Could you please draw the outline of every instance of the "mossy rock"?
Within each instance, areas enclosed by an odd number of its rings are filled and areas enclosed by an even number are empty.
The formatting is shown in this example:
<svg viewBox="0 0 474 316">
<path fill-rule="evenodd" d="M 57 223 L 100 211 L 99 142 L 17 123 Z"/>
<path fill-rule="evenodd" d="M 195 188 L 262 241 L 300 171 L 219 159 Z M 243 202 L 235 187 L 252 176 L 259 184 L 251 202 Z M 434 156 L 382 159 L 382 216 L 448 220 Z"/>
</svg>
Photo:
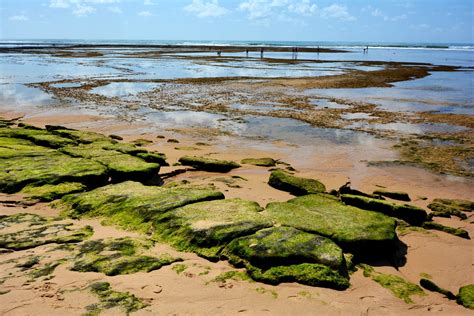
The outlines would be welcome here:
<svg viewBox="0 0 474 316">
<path fill-rule="evenodd" d="M 397 244 L 398 240 L 395 230 L 396 226 L 395 220 L 380 213 L 367 211 L 354 207 L 342 204 L 337 198 L 329 195 L 318 194 L 299 197 L 282 203 L 278 202 L 268 204 L 266 211 L 275 222 L 284 226 L 288 226 L 327 237 L 333 240 L 346 251 L 355 254 L 371 254 L 375 255 L 386 252 L 391 252 Z"/>
<path fill-rule="evenodd" d="M 61 205 L 66 207 L 63 214 L 75 218 L 86 216 L 93 217 L 100 216 L 104 217 L 104 222 L 109 223 L 116 224 L 124 228 L 143 231 L 149 231 L 152 227 L 153 220 L 158 216 L 167 211 L 193 203 L 225 198 L 223 194 L 208 187 L 185 185 L 179 185 L 172 187 L 167 187 L 145 186 L 137 182 L 128 181 L 123 183 L 109 185 L 87 192 L 77 194 L 65 195 L 57 205 Z"/>
<path fill-rule="evenodd" d="M 218 251 L 228 242 L 235 238 L 246 235 L 252 234 L 260 229 L 272 226 L 272 222 L 265 216 L 261 213 L 262 209 L 257 203 L 236 198 L 232 199 L 218 200 L 191 204 L 166 213 L 156 218 L 155 223 L 157 235 L 182 250 L 193 251 L 209 259 L 217 259 Z"/>
<path fill-rule="evenodd" d="M 432 281 L 428 279 L 424 278 L 421 278 L 419 284 L 420 282 L 420 286 L 430 291 L 439 293 L 451 300 L 455 300 L 456 298 L 456 296 L 451 292 L 442 288 L 441 288 Z"/>
<path fill-rule="evenodd" d="M 432 221 L 428 221 L 423 223 L 422 227 L 426 229 L 431 229 L 445 232 L 446 233 L 451 234 L 455 236 L 467 239 L 470 239 L 469 233 L 467 231 L 460 228 L 455 228 L 443 225 Z"/>
<path fill-rule="evenodd" d="M 157 163 L 161 166 L 169 166 L 169 164 L 166 160 L 167 158 L 165 154 L 161 153 L 148 152 L 146 153 L 139 153 L 135 155 L 147 162 L 153 163 Z"/>
<path fill-rule="evenodd" d="M 287 172 L 282 170 L 276 170 L 271 172 L 268 184 L 273 187 L 280 190 L 285 191 L 297 196 L 325 192 L 326 190 L 325 186 L 317 180 L 298 177 L 294 176 Z"/>
<path fill-rule="evenodd" d="M 198 170 L 213 172 L 228 172 L 233 169 L 241 167 L 240 165 L 232 161 L 218 160 L 204 157 L 190 156 L 184 156 L 179 159 L 179 162 L 184 166 L 190 166 Z"/>
<path fill-rule="evenodd" d="M 333 269 L 341 272 L 347 274 L 344 257 L 340 247 L 329 239 L 315 234 L 307 233 L 291 227 L 273 227 L 260 230 L 252 235 L 242 237 L 232 240 L 226 247 L 224 252 L 229 253 L 242 259 L 249 262 L 251 265 L 267 269 L 273 266 L 300 264 L 303 263 L 316 263 L 323 264 Z"/>
<path fill-rule="evenodd" d="M 12 193 L 20 190 L 28 184 L 34 184 L 38 186 L 46 184 L 57 184 L 65 182 L 79 182 L 89 186 L 93 186 L 104 184 L 108 179 L 107 169 L 103 164 L 87 159 L 71 157 L 50 149 L 32 144 L 20 139 L 17 145 L 12 144 L 12 139 L 6 141 L 2 138 L 0 141 L 0 192 Z"/>
<path fill-rule="evenodd" d="M 123 238 L 87 241 L 78 247 L 78 252 L 73 259 L 72 271 L 87 272 L 98 272 L 103 273 L 109 276 L 129 274 L 140 272 L 149 272 L 159 269 L 163 266 L 171 264 L 178 261 L 183 261 L 179 258 L 174 258 L 169 255 L 165 254 L 159 257 L 146 255 L 144 252 L 152 246 L 152 242 L 127 237 Z"/>
<path fill-rule="evenodd" d="M 85 191 L 86 187 L 84 184 L 76 182 L 67 182 L 53 185 L 48 184 L 40 186 L 28 185 L 19 192 L 27 195 L 29 199 L 37 200 L 41 201 L 46 202 L 52 201 L 61 197 L 67 194 L 75 193 Z"/>
<path fill-rule="evenodd" d="M 412 225 L 419 226 L 425 221 L 427 220 L 427 215 L 426 211 L 418 207 L 412 205 L 406 204 L 400 205 L 389 202 L 371 198 L 361 196 L 344 194 L 341 195 L 341 199 L 345 204 L 357 207 L 363 209 L 382 213 L 389 216 L 401 219 Z"/>
<path fill-rule="evenodd" d="M 378 283 L 383 287 L 391 291 L 393 295 L 401 299 L 408 304 L 413 303 L 412 296 L 426 296 L 426 294 L 421 287 L 416 284 L 410 282 L 399 276 L 390 274 L 385 274 L 375 271 L 371 266 L 364 264 L 360 264 L 359 267 L 363 268 L 365 277 L 369 277 L 373 280 Z"/>
<path fill-rule="evenodd" d="M 42 245 L 54 243 L 62 244 L 71 243 L 77 243 L 87 239 L 93 234 L 93 229 L 89 225 L 81 228 L 72 228 L 71 224 L 55 223 L 43 217 L 36 215 L 22 213 L 17 215 L 5 216 L 0 217 L 0 248 L 19 250 L 34 248 Z"/>
<path fill-rule="evenodd" d="M 264 167 L 273 167 L 276 165 L 277 161 L 272 158 L 264 157 L 266 158 L 247 158 L 242 160 L 241 163 L 243 164 L 247 164 Z"/>
<path fill-rule="evenodd" d="M 71 129 L 51 128 L 49 125 L 45 128 L 53 134 L 58 135 L 64 138 L 67 138 L 79 143 L 84 144 L 88 144 L 101 141 L 110 142 L 110 139 L 105 135 L 89 131 L 83 131 Z"/>
<path fill-rule="evenodd" d="M 436 198 L 433 202 L 428 205 L 428 208 L 434 212 L 430 214 L 432 217 L 437 216 L 448 217 L 452 216 L 456 216 L 463 220 L 467 219 L 467 215 L 463 212 L 472 212 L 474 209 L 474 202 L 463 200 L 438 199 Z"/>
<path fill-rule="evenodd" d="M 153 141 L 146 139 L 135 139 L 137 140 L 133 140 L 132 143 L 137 146 L 142 147 L 140 146 L 145 146 L 153 143 Z"/>
<path fill-rule="evenodd" d="M 457 296 L 457 303 L 467 308 L 474 310 L 474 284 L 472 284 L 461 287 Z"/>
<path fill-rule="evenodd" d="M 404 192 L 389 191 L 378 189 L 380 190 L 376 190 L 372 193 L 375 195 L 378 195 L 401 201 L 411 201 L 410 197 L 409 197 L 408 193 Z"/>
<path fill-rule="evenodd" d="M 136 180 L 141 181 L 152 177 L 158 173 L 161 165 L 154 163 L 149 163 L 140 158 L 128 154 L 124 154 L 118 151 L 103 149 L 104 145 L 102 142 L 94 142 L 96 143 L 85 144 L 74 146 L 69 146 L 61 148 L 60 151 L 73 157 L 87 158 L 105 165 L 109 170 L 111 176 L 114 181 L 131 180 Z"/>
<path fill-rule="evenodd" d="M 51 148 L 59 148 L 68 145 L 72 145 L 77 143 L 70 139 L 62 137 L 58 135 L 53 134 L 45 130 L 38 128 L 33 129 L 24 127 L 22 128 L 11 128 L 5 129 L 0 132 L 1 135 L 13 138 L 18 138 L 28 140 L 37 145 L 46 147 Z"/>
<path fill-rule="evenodd" d="M 97 295 L 101 303 L 93 305 L 90 305 L 86 308 L 89 312 L 86 314 L 98 315 L 103 310 L 119 307 L 128 315 L 130 313 L 135 312 L 148 306 L 150 306 L 134 295 L 128 292 L 121 292 L 115 291 L 111 288 L 110 283 L 106 282 L 97 282 L 90 285 L 91 292 Z"/>
</svg>

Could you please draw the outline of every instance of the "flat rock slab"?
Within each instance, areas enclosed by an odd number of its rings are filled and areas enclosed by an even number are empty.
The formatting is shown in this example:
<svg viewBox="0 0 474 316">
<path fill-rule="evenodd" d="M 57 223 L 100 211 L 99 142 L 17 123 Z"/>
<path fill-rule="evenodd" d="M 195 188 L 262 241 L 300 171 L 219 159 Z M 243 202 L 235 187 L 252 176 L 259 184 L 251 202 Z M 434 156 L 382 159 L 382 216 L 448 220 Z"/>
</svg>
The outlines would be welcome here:
<svg viewBox="0 0 474 316">
<path fill-rule="evenodd" d="M 65 195 L 58 204 L 68 206 L 64 213 L 71 217 L 92 216 L 103 216 L 106 222 L 117 224 L 125 228 L 135 229 L 147 231 L 152 228 L 153 219 L 158 216 L 167 211 L 193 203 L 225 198 L 223 194 L 208 187 L 185 185 L 170 187 L 145 186 L 139 182 L 128 181 L 117 184 L 112 184 L 87 192 L 77 194 Z"/>
<path fill-rule="evenodd" d="M 388 251 L 393 248 L 398 240 L 395 230 L 396 226 L 395 220 L 380 213 L 373 212 L 362 210 L 358 208 L 345 205 L 333 196 L 319 194 L 300 197 L 281 203 L 271 203 L 267 206 L 266 211 L 275 222 L 285 226 L 293 227 L 304 231 L 318 234 L 330 238 L 343 248 L 344 250 L 355 254 L 376 252 L 380 250 Z"/>
<path fill-rule="evenodd" d="M 219 200 L 190 204 L 167 213 L 160 217 L 155 221 L 157 234 L 183 250 L 190 250 L 205 256 L 205 249 L 199 249 L 216 247 L 216 255 L 220 247 L 235 238 L 246 235 L 252 234 L 260 229 L 273 226 L 269 218 L 261 213 L 263 209 L 255 202 L 235 198 L 233 199 Z M 209 249 L 206 257 L 210 257 L 212 249 Z"/>
<path fill-rule="evenodd" d="M 179 159 L 180 163 L 185 166 L 190 166 L 198 170 L 213 172 L 228 172 L 233 169 L 241 167 L 240 165 L 232 161 L 220 160 L 203 157 L 191 156 L 184 156 Z"/>
<path fill-rule="evenodd" d="M 282 170 L 276 170 L 271 172 L 268 184 L 273 187 L 280 190 L 285 191 L 297 196 L 311 194 L 321 193 L 326 191 L 325 185 L 317 180 L 298 177 L 294 176 L 287 172 Z"/>
</svg>

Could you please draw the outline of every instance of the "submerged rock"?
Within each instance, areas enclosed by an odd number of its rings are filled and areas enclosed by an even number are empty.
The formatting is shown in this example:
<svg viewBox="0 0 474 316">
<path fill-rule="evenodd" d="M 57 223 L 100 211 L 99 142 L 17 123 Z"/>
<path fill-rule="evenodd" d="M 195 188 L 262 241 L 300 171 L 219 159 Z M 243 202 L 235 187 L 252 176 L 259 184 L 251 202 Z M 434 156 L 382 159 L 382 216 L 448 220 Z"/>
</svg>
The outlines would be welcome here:
<svg viewBox="0 0 474 316">
<path fill-rule="evenodd" d="M 317 180 L 298 177 L 294 176 L 287 172 L 282 170 L 276 170 L 271 172 L 268 184 L 273 187 L 280 190 L 285 191 L 297 196 L 302 195 L 318 193 L 325 192 L 326 190 L 325 186 Z"/>
<path fill-rule="evenodd" d="M 25 194 L 31 199 L 46 202 L 52 201 L 61 197 L 67 194 L 75 193 L 85 191 L 86 187 L 84 184 L 76 182 L 67 182 L 53 185 L 48 184 L 40 186 L 28 185 L 21 190 L 20 193 Z"/>
<path fill-rule="evenodd" d="M 272 222 L 265 216 L 261 214 L 262 209 L 257 203 L 236 198 L 234 199 L 218 200 L 191 204 L 174 210 L 164 214 L 155 220 L 156 231 L 159 236 L 182 250 L 188 250 L 193 251 L 204 257 L 211 259 L 217 259 L 219 250 L 228 242 L 235 238 L 242 236 L 251 234 L 263 228 L 272 227 Z"/>
<path fill-rule="evenodd" d="M 461 287 L 457 296 L 457 303 L 467 308 L 472 309 L 474 310 L 474 284 L 472 284 Z"/>
<path fill-rule="evenodd" d="M 193 203 L 224 198 L 223 194 L 207 187 L 203 187 L 188 185 L 179 185 L 172 187 L 167 187 L 145 186 L 137 182 L 128 181 L 122 183 L 109 185 L 87 192 L 76 194 L 67 195 L 62 198 L 60 203 L 55 204 L 66 206 L 64 213 L 69 216 L 75 218 L 83 216 L 103 216 L 106 222 L 116 224 L 127 229 L 132 229 L 144 231 L 149 231 L 152 227 L 153 220 L 158 216 L 167 211 Z"/>
<path fill-rule="evenodd" d="M 346 251 L 355 254 L 368 254 L 377 255 L 381 252 L 391 252 L 397 244 L 398 240 L 395 230 L 396 226 L 395 220 L 380 213 L 373 212 L 362 210 L 358 208 L 342 204 L 337 198 L 329 195 L 317 194 L 295 198 L 283 203 L 271 203 L 267 206 L 266 211 L 275 222 L 282 225 L 296 228 L 304 231 L 318 234 L 329 238 L 334 241 Z"/>
<path fill-rule="evenodd" d="M 411 201 L 410 197 L 409 197 L 408 193 L 404 192 L 399 192 L 389 191 L 378 189 L 380 190 L 376 190 L 372 193 L 375 195 L 378 195 L 386 197 L 397 200 L 404 201 Z"/>
<path fill-rule="evenodd" d="M 223 256 L 236 266 L 245 267 L 250 277 L 254 280 L 275 285 L 284 282 L 296 282 L 307 285 L 327 287 L 338 289 L 346 289 L 349 285 L 348 276 L 342 250 L 332 241 L 324 237 L 308 233 L 289 227 L 275 227 L 261 230 L 252 235 L 238 238 L 229 243 L 223 251 Z"/>
<path fill-rule="evenodd" d="M 401 219 L 412 225 L 420 226 L 427 219 L 427 215 L 426 211 L 418 207 L 412 205 L 406 204 L 400 205 L 389 202 L 376 199 L 353 195 L 345 194 L 341 195 L 341 199 L 345 204 L 354 206 L 363 209 L 382 213 L 389 216 Z"/>
<path fill-rule="evenodd" d="M 264 157 L 266 158 L 247 158 L 242 160 L 241 163 L 244 164 L 248 164 L 257 166 L 268 167 L 272 167 L 276 165 L 277 161 L 272 158 Z"/>
<path fill-rule="evenodd" d="M 426 229 L 430 229 L 442 231 L 453 235 L 459 237 L 467 239 L 470 239 L 469 233 L 467 231 L 460 228 L 455 228 L 447 226 L 431 221 L 427 222 L 424 222 L 422 226 L 422 227 Z"/>
<path fill-rule="evenodd" d="M 145 250 L 147 250 L 152 246 L 151 242 L 128 237 L 115 239 L 111 238 L 104 240 L 98 240 L 88 241 L 78 247 L 78 251 L 76 255 L 73 259 L 72 271 L 89 272 L 100 272 L 110 276 L 136 273 L 137 272 L 148 272 L 159 269 L 163 266 L 171 264 L 178 261 L 183 261 L 179 258 L 174 258 L 166 254 L 159 257 L 145 255 Z"/>
<path fill-rule="evenodd" d="M 228 172 L 233 169 L 241 167 L 240 165 L 232 161 L 218 160 L 204 157 L 190 156 L 184 156 L 179 159 L 179 162 L 184 166 L 190 166 L 198 170 L 213 172 Z"/>
</svg>

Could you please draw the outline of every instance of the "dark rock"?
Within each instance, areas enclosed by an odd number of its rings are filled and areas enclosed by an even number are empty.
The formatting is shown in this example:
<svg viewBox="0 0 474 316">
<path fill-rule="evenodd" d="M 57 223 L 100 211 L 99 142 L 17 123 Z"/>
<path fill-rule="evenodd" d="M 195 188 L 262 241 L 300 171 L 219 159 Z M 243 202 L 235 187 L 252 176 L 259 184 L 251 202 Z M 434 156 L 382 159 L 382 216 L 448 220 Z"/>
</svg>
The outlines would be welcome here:
<svg viewBox="0 0 474 316">
<path fill-rule="evenodd" d="M 294 176 L 287 172 L 282 170 L 276 170 L 271 172 L 268 184 L 273 187 L 280 190 L 285 191 L 297 196 L 316 193 L 320 193 L 326 190 L 325 186 L 317 180 L 298 177 Z"/>
</svg>

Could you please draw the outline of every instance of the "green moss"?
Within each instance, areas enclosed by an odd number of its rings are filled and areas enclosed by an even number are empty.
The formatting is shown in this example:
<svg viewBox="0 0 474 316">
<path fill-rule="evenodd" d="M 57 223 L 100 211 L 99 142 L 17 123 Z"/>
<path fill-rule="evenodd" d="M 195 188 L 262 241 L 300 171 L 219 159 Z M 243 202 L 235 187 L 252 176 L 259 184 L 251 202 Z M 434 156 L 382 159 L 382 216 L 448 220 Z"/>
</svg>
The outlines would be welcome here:
<svg viewBox="0 0 474 316">
<path fill-rule="evenodd" d="M 419 284 L 420 282 L 420 286 L 428 290 L 433 292 L 437 292 L 445 296 L 449 299 L 454 300 L 456 299 L 456 296 L 451 292 L 442 288 L 441 288 L 432 281 L 424 278 L 421 278 Z"/>
<path fill-rule="evenodd" d="M 379 189 L 379 190 L 374 191 L 373 194 L 376 195 L 384 196 L 393 199 L 403 201 L 411 201 L 410 197 L 409 196 L 406 192 L 400 192 L 388 191 Z"/>
<path fill-rule="evenodd" d="M 153 141 L 145 139 L 137 139 L 131 142 L 133 143 L 133 144 L 140 147 L 143 146 L 145 146 L 153 143 Z"/>
<path fill-rule="evenodd" d="M 213 282 L 225 282 L 229 280 L 242 281 L 251 281 L 251 278 L 249 277 L 247 273 L 241 271 L 231 270 L 232 271 L 227 271 L 220 274 L 212 280 L 210 281 Z"/>
<path fill-rule="evenodd" d="M 64 138 L 67 138 L 82 144 L 89 144 L 95 142 L 105 141 L 106 142 L 110 142 L 110 139 L 106 136 L 98 133 L 87 131 L 82 131 L 70 129 L 53 128 L 47 125 L 46 128 L 47 130 L 56 135 L 58 135 Z"/>
<path fill-rule="evenodd" d="M 461 287 L 457 296 L 457 303 L 467 308 L 472 309 L 474 310 L 474 284 L 472 284 Z"/>
<path fill-rule="evenodd" d="M 201 150 L 201 149 L 197 147 L 187 146 L 181 146 L 173 148 L 176 150 L 187 151 L 192 151 Z"/>
<path fill-rule="evenodd" d="M 3 129 L 0 131 L 0 135 L 5 136 L 12 138 L 18 138 L 28 140 L 37 145 L 52 148 L 59 148 L 63 146 L 75 144 L 73 140 L 56 135 L 44 130 L 37 128 L 36 129 L 26 128 L 13 128 Z"/>
<path fill-rule="evenodd" d="M 442 231 L 446 233 L 451 234 L 455 236 L 467 239 L 470 239 L 468 232 L 460 228 L 456 228 L 450 227 L 434 222 L 430 221 L 432 222 L 424 222 L 423 224 L 423 228 L 428 229 L 430 229 Z"/>
<path fill-rule="evenodd" d="M 272 290 L 268 290 L 262 287 L 259 287 L 255 289 L 257 293 L 264 294 L 268 293 L 271 294 L 271 295 L 274 299 L 278 298 L 278 293 L 276 291 Z"/>
<path fill-rule="evenodd" d="M 190 166 L 198 170 L 213 172 L 227 172 L 233 169 L 241 167 L 240 165 L 234 162 L 230 161 L 220 160 L 203 157 L 189 156 L 184 156 L 179 159 L 180 163 L 185 166 Z"/>
<path fill-rule="evenodd" d="M 88 226 L 81 228 L 71 228 L 71 224 L 51 224 L 45 219 L 42 221 L 30 221 L 29 214 L 20 214 L 21 216 L 13 215 L 13 219 L 9 216 L 0 218 L 0 231 L 6 227 L 10 227 L 10 230 L 15 232 L 5 233 L 0 235 L 0 248 L 16 250 L 21 250 L 28 249 L 51 243 L 56 243 L 60 244 L 69 243 L 76 243 L 84 240 L 90 237 L 93 232 L 92 227 Z M 25 229 L 23 225 L 29 220 L 33 225 Z M 19 229 L 15 230 L 16 224 Z"/>
<path fill-rule="evenodd" d="M 186 270 L 188 268 L 187 265 L 183 264 L 177 264 L 173 266 L 172 269 L 174 271 L 178 274 L 180 274 Z"/>
<path fill-rule="evenodd" d="M 329 195 L 309 195 L 293 199 L 283 203 L 270 203 L 267 207 L 266 211 L 275 222 L 284 226 L 288 226 L 327 237 L 333 240 L 346 251 L 355 254 L 367 253 L 371 254 L 375 254 L 379 252 L 388 252 L 392 251 L 398 239 L 395 232 L 396 222 L 391 218 L 379 213 L 366 211 L 353 207 L 344 205 L 336 198 Z"/>
<path fill-rule="evenodd" d="M 22 270 L 26 270 L 31 268 L 35 265 L 39 263 L 40 259 L 40 257 L 38 256 L 32 256 L 25 261 L 16 265 L 16 267 L 20 268 Z"/>
<path fill-rule="evenodd" d="M 364 271 L 364 276 L 369 277 L 373 280 L 378 283 L 383 287 L 391 291 L 393 295 L 401 299 L 407 303 L 414 303 L 410 296 L 425 296 L 426 294 L 419 286 L 413 283 L 409 282 L 401 277 L 394 275 L 377 272 L 371 266 L 364 264 L 359 265 Z"/>
<path fill-rule="evenodd" d="M 169 164 L 166 160 L 167 158 L 165 154 L 161 153 L 148 152 L 146 153 L 138 153 L 136 156 L 146 161 L 147 162 L 153 163 L 157 163 L 161 166 L 169 166 Z"/>
<path fill-rule="evenodd" d="M 64 182 L 79 182 L 89 185 L 96 185 L 107 182 L 107 168 L 100 163 L 92 161 L 88 159 L 74 158 L 49 149 L 20 141 L 18 145 L 10 144 L 0 140 L 0 191 L 8 193 L 16 192 L 20 190 L 28 184 L 33 183 L 38 186 L 46 184 L 58 184 Z"/>
<path fill-rule="evenodd" d="M 150 305 L 143 303 L 143 301 L 132 294 L 128 292 L 119 292 L 113 290 L 108 282 L 98 282 L 90 285 L 91 292 L 97 295 L 100 301 L 98 305 L 93 308 L 89 308 L 89 310 L 95 310 L 100 312 L 101 310 L 114 308 L 119 307 L 123 309 L 127 315 L 132 312 L 135 312 Z"/>
<path fill-rule="evenodd" d="M 254 266 L 265 267 L 303 263 L 320 263 L 347 274 L 344 257 L 341 249 L 332 241 L 324 237 L 317 235 L 303 232 L 294 228 L 288 227 L 274 227 L 261 230 L 252 235 L 242 237 L 232 240 L 227 246 L 225 251 L 247 261 Z"/>
<path fill-rule="evenodd" d="M 406 204 L 401 205 L 362 196 L 344 194 L 341 195 L 341 199 L 345 204 L 354 206 L 363 209 L 382 213 L 389 216 L 401 219 L 412 225 L 420 226 L 427 219 L 427 215 L 426 211 L 418 207 L 412 205 Z"/>
<path fill-rule="evenodd" d="M 271 172 L 268 184 L 273 187 L 280 190 L 285 191 L 297 196 L 302 195 L 318 193 L 325 192 L 326 190 L 325 186 L 320 182 L 314 179 L 310 179 L 302 178 L 294 176 L 287 172 L 282 170 L 276 170 Z"/>
<path fill-rule="evenodd" d="M 463 200 L 438 199 L 436 198 L 433 202 L 428 205 L 428 208 L 432 210 L 431 217 L 438 216 L 445 217 L 456 216 L 463 220 L 467 219 L 467 215 L 463 212 L 470 212 L 474 211 L 474 202 Z"/>
<path fill-rule="evenodd" d="M 248 164 L 257 166 L 268 167 L 272 167 L 276 165 L 277 161 L 272 158 L 265 157 L 267 158 L 247 158 L 242 160 L 241 163 L 242 164 Z"/>
<path fill-rule="evenodd" d="M 420 277 L 426 279 L 431 279 L 433 278 L 430 274 L 426 273 L 420 273 Z"/>
<path fill-rule="evenodd" d="M 224 198 L 223 194 L 206 187 L 187 185 L 180 185 L 173 187 L 165 187 L 145 186 L 140 183 L 128 181 L 122 183 L 105 186 L 91 191 L 78 194 L 67 195 L 62 198 L 60 203 L 54 205 L 66 207 L 62 214 L 75 218 L 85 216 L 94 217 L 103 216 L 105 223 L 118 225 L 126 229 L 138 230 L 144 232 L 148 232 L 152 230 L 153 220 L 164 212 L 193 203 Z"/>
<path fill-rule="evenodd" d="M 42 267 L 35 269 L 30 273 L 30 276 L 35 279 L 42 277 L 44 277 L 52 274 L 54 271 L 61 263 L 60 261 L 55 261 L 57 262 L 48 263 Z"/>
<path fill-rule="evenodd" d="M 243 235 L 251 234 L 262 228 L 270 227 L 272 224 L 270 220 L 259 212 L 263 210 L 257 203 L 236 198 L 237 199 L 230 199 L 196 203 L 185 206 L 163 214 L 162 216 L 157 217 L 155 221 L 156 233 L 161 239 L 170 243 L 179 249 L 191 251 L 210 259 L 212 258 L 217 259 L 217 254 L 223 245 L 233 239 Z"/>
<path fill-rule="evenodd" d="M 54 185 L 46 184 L 48 185 L 38 186 L 28 185 L 21 190 L 20 193 L 25 194 L 31 199 L 43 201 L 48 202 L 59 198 L 67 194 L 79 192 L 84 191 L 86 188 L 84 184 L 75 182 L 67 182 Z"/>
<path fill-rule="evenodd" d="M 128 238 L 124 238 L 88 241 L 78 247 L 78 251 L 73 260 L 72 271 L 89 272 L 99 272 L 110 276 L 128 274 L 139 272 L 148 272 L 159 269 L 163 266 L 171 264 L 182 259 L 178 258 L 174 258 L 166 254 L 159 257 L 154 257 L 145 255 L 145 251 L 151 246 L 151 242 L 126 237 Z"/>
</svg>

